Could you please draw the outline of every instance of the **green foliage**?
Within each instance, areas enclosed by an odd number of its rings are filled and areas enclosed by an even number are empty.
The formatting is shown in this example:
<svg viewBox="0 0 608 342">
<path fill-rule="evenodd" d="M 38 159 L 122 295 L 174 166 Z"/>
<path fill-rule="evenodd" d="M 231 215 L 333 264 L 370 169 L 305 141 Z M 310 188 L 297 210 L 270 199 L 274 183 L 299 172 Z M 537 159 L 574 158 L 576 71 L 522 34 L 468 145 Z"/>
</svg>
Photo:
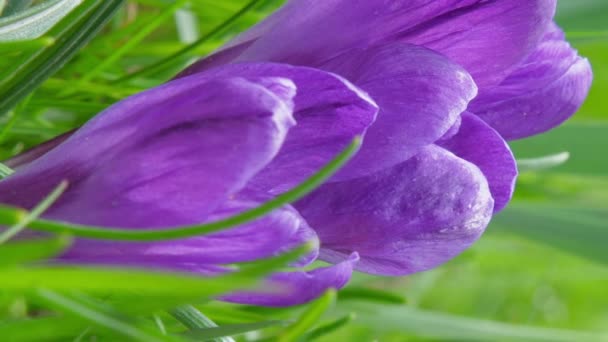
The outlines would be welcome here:
<svg viewBox="0 0 608 342">
<path fill-rule="evenodd" d="M 309 305 L 285 309 L 267 309 L 228 304 L 213 300 L 221 294 L 258 285 L 265 275 L 280 270 L 304 252 L 306 247 L 268 260 L 230 266 L 236 271 L 215 278 L 133 269 L 67 266 L 44 263 L 44 259 L 61 253 L 71 243 L 73 235 L 103 236 L 86 227 L 72 227 L 36 218 L 53 199 L 53 195 L 32 213 L 4 207 L 0 212 L 0 222 L 15 229 L 3 236 L 0 251 L 0 337 L 7 341 L 202 341 L 206 340 L 273 341 L 416 341 L 420 340 L 507 341 L 606 341 L 608 332 L 607 253 L 608 229 L 608 160 L 604 157 L 608 127 L 608 26 L 606 22 L 607 1 L 601 0 L 561 1 L 557 21 L 564 27 L 572 44 L 593 63 L 595 79 L 589 99 L 571 122 L 547 134 L 513 143 L 514 152 L 523 163 L 514 203 L 496 218 L 486 234 L 472 249 L 438 269 L 402 279 L 389 279 L 359 275 L 337 296 L 332 291 Z M 165 81 L 199 56 L 207 54 L 235 34 L 257 22 L 283 2 L 279 0 L 131 0 L 86 0 L 40 38 L 35 28 L 22 27 L 31 40 L 0 40 L 0 161 L 77 126 L 116 101 Z M 358 147 L 357 142 L 308 182 L 254 214 L 259 215 L 298 198 L 331 175 Z M 39 14 L 61 0 L 34 1 L 32 9 L 23 11 L 27 1 L 0 1 L 1 23 L 19 24 L 19 18 Z M 15 240 L 13 233 L 35 223 L 48 232 L 34 240 Z M 194 21 L 177 25 L 173 19 L 177 10 L 187 10 Z M 229 227 L 225 224 L 189 232 L 173 238 Z M 569 160 L 540 159 L 567 151 Z M 179 33 L 185 29 L 196 36 L 193 41 Z M 0 164 L 0 178 L 12 171 Z"/>
</svg>

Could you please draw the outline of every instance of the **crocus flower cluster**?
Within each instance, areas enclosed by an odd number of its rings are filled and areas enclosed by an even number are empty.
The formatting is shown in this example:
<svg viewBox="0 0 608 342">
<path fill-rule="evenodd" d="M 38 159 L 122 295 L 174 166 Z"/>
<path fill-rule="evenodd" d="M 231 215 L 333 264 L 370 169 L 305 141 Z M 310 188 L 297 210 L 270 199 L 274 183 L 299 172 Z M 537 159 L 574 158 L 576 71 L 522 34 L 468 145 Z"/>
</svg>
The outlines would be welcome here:
<svg viewBox="0 0 608 342">
<path fill-rule="evenodd" d="M 69 137 L 43 147 L 11 163 L 18 171 L 0 183 L 0 202 L 30 208 L 63 179 L 70 181 L 70 188 L 44 216 L 68 222 L 135 229 L 149 229 L 207 222 L 246 210 L 296 185 L 330 160 L 356 136 L 365 135 L 364 144 L 355 158 L 327 183 L 303 199 L 254 222 L 213 235 L 166 242 L 130 243 L 79 240 L 60 258 L 63 262 L 139 266 L 193 272 L 209 277 L 226 271 L 222 265 L 273 256 L 307 241 L 318 241 L 318 248 L 294 265 L 303 267 L 318 259 L 331 263 L 329 267 L 271 275 L 269 281 L 289 286 L 289 292 L 229 294 L 224 300 L 271 306 L 292 305 L 312 300 L 327 289 L 344 287 L 353 270 L 382 275 L 405 275 L 433 268 L 458 255 L 480 237 L 494 213 L 504 208 L 511 198 L 517 173 L 516 163 L 505 140 L 527 137 L 554 128 L 574 113 L 587 95 L 592 76 L 589 62 L 576 54 L 553 21 L 556 0 L 394 0 L 291 0 L 266 20 L 234 39 L 218 52 L 192 65 L 170 82 L 127 99 L 107 109 Z"/>
</svg>

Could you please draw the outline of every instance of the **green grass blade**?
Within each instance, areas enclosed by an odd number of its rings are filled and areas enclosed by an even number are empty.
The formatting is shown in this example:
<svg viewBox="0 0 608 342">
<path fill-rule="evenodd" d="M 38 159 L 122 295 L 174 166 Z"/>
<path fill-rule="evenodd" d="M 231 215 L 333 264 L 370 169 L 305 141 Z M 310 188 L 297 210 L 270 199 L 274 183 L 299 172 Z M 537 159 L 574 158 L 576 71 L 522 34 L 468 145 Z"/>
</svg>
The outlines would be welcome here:
<svg viewBox="0 0 608 342">
<path fill-rule="evenodd" d="M 608 265 L 608 253 L 606 247 L 606 241 L 608 241 L 608 210 L 581 208 L 569 206 L 550 204 L 530 203 L 521 201 L 512 203 L 507 209 L 494 218 L 491 228 L 505 232 L 518 235 L 591 260 Z"/>
<path fill-rule="evenodd" d="M 605 341 L 608 336 L 599 334 L 566 330 L 541 328 L 513 324 L 509 324 L 479 319 L 463 317 L 453 315 L 401 306 L 361 304 L 342 306 L 341 309 L 351 312 L 357 312 L 357 325 L 367 326 L 377 331 L 398 332 L 403 336 L 412 336 L 436 340 L 484 341 L 543 342 L 569 342 L 592 341 L 596 342 Z"/>
<path fill-rule="evenodd" d="M 48 0 L 36 6 L 26 9 L 32 1 L 26 0 L 11 0 L 8 4 L 0 20 L 0 41 L 6 41 L 30 39 L 38 37 L 43 34 L 64 17 L 82 1 L 80 0 Z"/>
<path fill-rule="evenodd" d="M 261 2 L 263 0 L 251 0 L 230 17 L 193 43 L 179 51 L 163 59 L 162 60 L 139 71 L 126 76 L 117 81 L 120 83 L 139 77 L 149 75 L 163 70 L 172 66 L 182 58 L 218 34 L 222 32 L 231 25 Z"/>
<path fill-rule="evenodd" d="M 14 172 L 12 169 L 2 163 L 0 163 L 0 180 L 9 176 Z"/>
<path fill-rule="evenodd" d="M 171 315 L 191 330 L 194 329 L 200 333 L 198 334 L 203 334 L 209 328 L 216 328 L 219 326 L 197 309 L 191 305 L 185 305 L 177 308 L 171 311 Z M 212 337 L 206 337 L 205 340 L 209 340 L 211 342 L 235 342 L 231 337 L 224 335 Z M 188 336 L 192 336 L 189 333 Z M 200 338 L 202 337 L 198 336 L 196 337 Z"/>
<path fill-rule="evenodd" d="M 68 185 L 66 181 L 62 182 L 45 198 L 35 207 L 29 212 L 23 215 L 15 224 L 4 231 L 0 235 L 0 245 L 1 245 L 16 235 L 24 229 L 30 223 L 37 218 L 47 210 L 51 205 L 57 201 L 67 188 Z"/>
<path fill-rule="evenodd" d="M 321 338 L 338 330 L 344 327 L 354 320 L 357 316 L 353 313 L 352 313 L 336 320 L 323 325 L 313 330 L 305 335 L 301 340 L 304 341 L 312 341 Z"/>
<path fill-rule="evenodd" d="M 91 80 L 104 70 L 119 60 L 124 55 L 130 51 L 143 41 L 143 39 L 153 32 L 156 29 L 165 21 L 171 18 L 174 13 L 190 0 L 177 0 L 176 2 L 164 8 L 158 16 L 154 17 L 132 36 L 130 38 L 127 43 L 123 45 L 106 58 L 103 61 L 90 71 L 80 77 L 75 88 L 77 88 L 79 82 L 87 82 Z"/>
<path fill-rule="evenodd" d="M 193 329 L 183 335 L 193 339 L 206 341 L 223 337 L 239 335 L 245 333 L 252 332 L 279 325 L 284 325 L 285 321 L 262 321 L 264 322 L 236 324 L 224 325 L 218 327 L 214 327 L 203 329 Z"/>
<path fill-rule="evenodd" d="M 55 238 L 13 242 L 9 244 L 4 244 L 0 246 L 0 267 L 11 265 L 31 262 L 49 258 L 59 254 L 71 244 L 71 237 L 63 236 Z"/>
<path fill-rule="evenodd" d="M 55 43 L 55 39 L 51 37 L 40 37 L 40 38 L 28 40 L 23 40 L 4 42 L 0 42 L 0 56 L 4 56 L 8 54 L 12 54 L 19 53 L 26 51 L 50 47 Z"/>
<path fill-rule="evenodd" d="M 336 290 L 330 290 L 310 305 L 303 314 L 299 317 L 295 323 L 286 328 L 284 332 L 277 338 L 277 342 L 288 342 L 297 341 L 306 334 L 306 332 L 310 329 L 320 320 L 322 315 L 333 305 L 336 299 Z"/>
<path fill-rule="evenodd" d="M 570 158 L 570 152 L 561 152 L 563 153 L 554 154 L 547 156 L 535 158 L 517 159 L 517 167 L 520 172 L 535 171 L 549 169 L 559 166 L 567 162 Z"/>
<path fill-rule="evenodd" d="M 14 106 L 66 63 L 97 33 L 123 3 L 124 0 L 110 0 L 104 1 L 86 0 L 68 15 L 54 28 L 47 34 L 56 39 L 56 43 L 33 56 L 8 75 L 0 86 L 0 113 L 6 112 Z"/>
<path fill-rule="evenodd" d="M 37 298 L 49 307 L 85 320 L 98 327 L 115 333 L 132 341 L 151 342 L 176 341 L 176 338 L 169 338 L 162 335 L 160 333 L 156 335 L 127 322 L 123 317 L 118 317 L 107 312 L 105 312 L 94 306 L 81 300 L 46 289 L 38 289 L 36 293 Z"/>
<path fill-rule="evenodd" d="M 143 241 L 177 239 L 217 232 L 255 220 L 282 206 L 296 201 L 314 190 L 338 171 L 357 151 L 361 144 L 361 138 L 355 138 L 351 144 L 347 147 L 332 161 L 315 174 L 294 188 L 255 208 L 234 216 L 207 224 L 156 230 L 138 230 L 116 229 L 77 225 L 45 220 L 35 220 L 27 225 L 28 227 L 37 230 L 61 233 L 68 233 L 77 236 L 99 239 L 126 240 Z M 15 216 L 20 214 L 18 209 L 0 206 L 0 224 L 14 225 Z"/>
<path fill-rule="evenodd" d="M 43 318 L 12 320 L 8 320 L 0 323 L 0 335 L 3 341 L 20 342 L 40 342 L 42 338 L 49 341 L 69 341 L 83 331 L 82 320 L 72 317 L 45 317 Z"/>
<path fill-rule="evenodd" d="M 213 297 L 230 292 L 247 288 L 257 284 L 265 275 L 278 270 L 310 250 L 310 246 L 305 245 L 279 256 L 246 264 L 239 265 L 239 270 L 229 274 L 207 278 L 195 275 L 163 272 L 146 271 L 134 269 L 124 269 L 64 266 L 15 267 L 2 269 L 0 273 L 0 282 L 4 291 L 23 292 L 38 288 L 45 288 L 58 291 L 79 291 L 100 294 L 133 295 L 169 297 L 176 297 L 180 299 L 188 298 L 200 300 L 204 298 Z"/>
<path fill-rule="evenodd" d="M 357 300 L 389 304 L 405 304 L 407 299 L 402 296 L 383 290 L 370 288 L 349 286 L 338 293 L 338 301 L 351 300 Z"/>
</svg>

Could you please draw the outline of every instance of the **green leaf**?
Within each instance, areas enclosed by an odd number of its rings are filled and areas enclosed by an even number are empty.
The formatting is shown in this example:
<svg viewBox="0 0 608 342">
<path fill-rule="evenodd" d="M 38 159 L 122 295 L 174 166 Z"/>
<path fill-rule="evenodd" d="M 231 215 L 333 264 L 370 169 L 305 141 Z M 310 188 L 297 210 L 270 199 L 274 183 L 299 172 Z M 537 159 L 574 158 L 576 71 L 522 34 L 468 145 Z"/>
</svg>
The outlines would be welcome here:
<svg viewBox="0 0 608 342">
<path fill-rule="evenodd" d="M 36 38 L 40 36 L 46 32 L 83 1 L 81 0 L 48 0 L 39 5 L 29 9 L 23 10 L 32 2 L 27 0 L 21 0 L 17 1 L 9 1 L 2 18 L 0 18 L 0 41 L 5 41 L 22 40 Z"/>
<path fill-rule="evenodd" d="M 353 300 L 360 300 L 364 301 L 381 303 L 392 304 L 402 304 L 406 303 L 406 299 L 402 296 L 389 292 L 385 290 L 368 288 L 360 287 L 350 286 L 338 292 L 338 301 Z"/>
<path fill-rule="evenodd" d="M 606 136 L 608 129 L 608 122 L 571 122 L 566 124 L 547 133 L 526 139 L 510 142 L 512 148 L 518 159 L 525 158 L 534 158 L 545 155 L 550 155 L 564 151 L 568 151 L 570 155 L 568 163 L 562 164 L 550 170 L 552 172 L 570 173 L 582 175 L 608 175 L 608 159 L 599 157 L 598 152 L 608 147 Z"/>
<path fill-rule="evenodd" d="M 255 208 L 224 219 L 206 224 L 155 230 L 135 230 L 85 226 L 39 219 L 28 223 L 27 227 L 38 230 L 60 233 L 68 233 L 77 236 L 100 239 L 144 241 L 178 239 L 197 235 L 213 233 L 233 227 L 255 220 L 284 205 L 294 202 L 308 194 L 322 184 L 339 170 L 358 150 L 361 144 L 361 138 L 357 137 L 335 158 L 315 174 L 294 188 L 270 200 Z M 24 211 L 0 205 L 0 224 L 13 225 L 18 223 L 17 219 Z"/>
<path fill-rule="evenodd" d="M 608 255 L 605 242 L 608 241 L 608 210 L 584 208 L 579 208 L 569 205 L 559 205 L 551 203 L 544 204 L 540 203 L 519 201 L 513 203 L 501 213 L 494 217 L 491 228 L 504 232 L 520 235 L 524 237 L 594 261 L 608 265 Z"/>
<path fill-rule="evenodd" d="M 195 275 L 174 273 L 145 271 L 134 269 L 89 268 L 64 266 L 16 267 L 3 269 L 0 273 L 0 277 L 3 291 L 21 292 L 43 287 L 51 290 L 62 291 L 80 291 L 99 294 L 109 294 L 158 296 L 183 299 L 187 298 L 200 300 L 204 298 L 216 296 L 255 285 L 266 275 L 283 267 L 310 250 L 310 245 L 305 245 L 282 255 L 267 259 L 246 264 L 241 264 L 238 271 L 224 275 L 207 278 Z"/>
<path fill-rule="evenodd" d="M 66 63 L 98 32 L 125 0 L 110 0 L 104 1 L 84 0 L 82 4 L 64 18 L 47 33 L 56 40 L 56 43 L 38 52 L 27 58 L 15 68 L 5 72 L 0 72 L 2 81 L 0 85 L 0 114 L 8 111 Z"/>
<path fill-rule="evenodd" d="M 222 337 L 233 336 L 250 332 L 258 331 L 267 328 L 279 325 L 283 325 L 287 323 L 283 321 L 263 321 L 265 322 L 249 323 L 237 324 L 223 325 L 219 327 L 214 327 L 203 329 L 193 329 L 183 335 L 191 338 L 205 341 L 215 339 Z"/>
<path fill-rule="evenodd" d="M 297 319 L 297 321 L 285 329 L 277 338 L 277 342 L 289 342 L 296 341 L 305 335 L 305 333 L 315 325 L 321 318 L 324 313 L 331 308 L 336 299 L 336 290 L 329 290 L 324 295 L 308 306 L 304 313 Z"/>
<path fill-rule="evenodd" d="M 142 328 L 129 322 L 129 320 L 115 312 L 111 312 L 110 308 L 102 308 L 94 303 L 70 296 L 45 289 L 40 289 L 35 292 L 38 299 L 49 307 L 79 318 L 85 320 L 98 327 L 112 332 L 124 337 L 132 341 L 152 342 L 173 341 L 177 341 L 177 338 L 170 338 L 152 330 Z"/>
<path fill-rule="evenodd" d="M 605 341 L 608 336 L 599 334 L 566 330 L 541 328 L 510 324 L 472 318 L 463 317 L 436 312 L 423 310 L 403 306 L 375 305 L 358 303 L 340 307 L 340 309 L 357 313 L 357 324 L 371 328 L 375 331 L 392 332 L 398 332 L 403 335 L 421 337 L 431 339 L 456 341 L 454 340 L 471 341 L 558 342 Z"/>
<path fill-rule="evenodd" d="M 0 56 L 4 57 L 7 55 L 13 55 L 21 53 L 21 52 L 34 50 L 48 47 L 54 44 L 55 40 L 50 37 L 42 37 L 34 39 L 28 40 L 23 40 L 4 42 L 0 42 Z"/>
<path fill-rule="evenodd" d="M 187 305 L 176 308 L 170 312 L 174 317 L 188 328 L 192 330 L 192 329 L 196 329 L 199 333 L 203 333 L 210 328 L 217 328 L 218 326 L 212 320 L 207 317 L 197 309 L 191 305 Z M 213 342 L 234 342 L 234 340 L 228 336 L 224 335 L 205 338 Z M 188 336 L 192 336 L 189 333 Z"/>
<path fill-rule="evenodd" d="M 166 69 L 181 63 L 181 59 L 195 50 L 195 49 L 226 29 L 245 14 L 251 10 L 263 0 L 250 0 L 250 1 L 228 18 L 196 41 L 176 53 L 170 55 L 158 62 L 139 71 L 126 76 L 118 81 L 119 83 L 127 81 L 137 77 L 139 77 L 155 73 Z"/>
<path fill-rule="evenodd" d="M 22 342 L 40 342 L 42 337 L 49 341 L 69 341 L 83 331 L 82 320 L 72 317 L 45 317 L 41 318 L 16 320 L 0 322 L 0 335 L 3 341 Z"/>
<path fill-rule="evenodd" d="M 325 336 L 334 332 L 342 328 L 351 322 L 356 318 L 356 314 L 350 312 L 350 314 L 331 322 L 325 324 L 313 330 L 305 335 L 301 340 L 306 341 L 312 341 Z"/>
<path fill-rule="evenodd" d="M 0 163 L 0 180 L 9 176 L 14 172 L 13 170 L 4 164 L 2 163 Z"/>
<path fill-rule="evenodd" d="M 535 171 L 549 169 L 559 166 L 566 163 L 570 157 L 570 153 L 566 152 L 535 158 L 517 159 L 517 164 L 519 172 Z"/>
<path fill-rule="evenodd" d="M 0 266 L 12 265 L 31 262 L 49 258 L 59 254 L 71 244 L 71 238 L 67 236 L 61 236 L 54 238 L 12 242 L 12 243 L 0 245 Z"/>
<path fill-rule="evenodd" d="M 4 231 L 0 235 L 0 245 L 1 245 L 23 230 L 27 225 L 37 218 L 49 208 L 63 193 L 67 188 L 68 185 L 67 182 L 63 181 L 48 195 L 38 204 L 29 212 L 26 213 L 19 218 L 15 224 Z"/>
</svg>

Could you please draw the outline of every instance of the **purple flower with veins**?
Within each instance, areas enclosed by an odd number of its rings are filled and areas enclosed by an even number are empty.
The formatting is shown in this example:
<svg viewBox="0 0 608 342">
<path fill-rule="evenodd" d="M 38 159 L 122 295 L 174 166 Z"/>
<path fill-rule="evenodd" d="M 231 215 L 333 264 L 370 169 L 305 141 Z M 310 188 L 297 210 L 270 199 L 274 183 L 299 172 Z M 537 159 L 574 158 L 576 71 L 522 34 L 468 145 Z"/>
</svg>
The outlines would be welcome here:
<svg viewBox="0 0 608 342">
<path fill-rule="evenodd" d="M 272 256 L 309 240 L 319 240 L 319 247 L 295 266 L 304 266 L 317 259 L 332 263 L 330 267 L 272 275 L 270 281 L 288 285 L 291 291 L 277 294 L 241 293 L 228 296 L 224 300 L 271 306 L 305 303 L 330 288 L 340 288 L 348 281 L 353 269 L 373 274 L 404 275 L 433 268 L 456 256 L 479 238 L 493 215 L 510 201 L 517 172 L 515 161 L 505 140 L 527 137 L 554 128 L 574 113 L 586 96 L 592 77 L 589 63 L 575 53 L 553 21 L 556 0 L 447 0 L 443 1 L 327 0 L 290 0 L 283 8 L 212 55 L 194 64 L 169 83 L 127 99 L 104 111 L 67 139 L 56 140 L 12 161 L 18 172 L 0 183 L 0 202 L 30 208 L 64 178 L 70 180 L 71 187 L 45 215 L 49 218 L 84 224 L 143 229 L 176 226 L 210 221 L 248 209 L 294 186 L 330 160 L 355 136 L 365 134 L 364 144 L 356 157 L 326 184 L 298 202 L 247 225 L 204 237 L 146 244 L 80 240 L 59 259 L 66 262 L 128 265 L 186 271 L 211 276 L 225 271 L 222 265 Z"/>
</svg>

